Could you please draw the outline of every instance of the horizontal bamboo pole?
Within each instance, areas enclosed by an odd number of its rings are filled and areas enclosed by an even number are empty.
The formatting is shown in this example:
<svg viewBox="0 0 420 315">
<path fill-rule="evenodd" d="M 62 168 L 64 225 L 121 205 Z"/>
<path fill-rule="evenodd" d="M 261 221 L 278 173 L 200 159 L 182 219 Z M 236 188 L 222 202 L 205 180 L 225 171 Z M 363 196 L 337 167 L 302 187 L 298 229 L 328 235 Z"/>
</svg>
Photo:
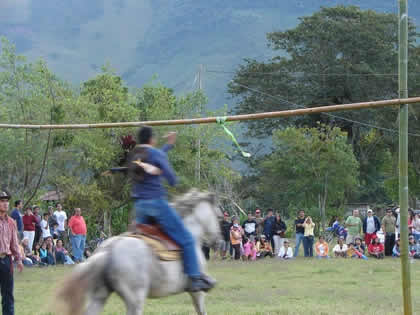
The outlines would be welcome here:
<svg viewBox="0 0 420 315">
<path fill-rule="evenodd" d="M 420 97 L 414 97 L 412 98 L 398 99 L 375 101 L 348 104 L 324 106 L 292 110 L 259 113 L 229 116 L 226 116 L 226 121 L 237 121 L 256 120 L 261 119 L 286 117 L 318 113 L 342 111 L 392 106 L 403 104 L 409 104 L 420 103 Z M 7 129 L 82 129 L 105 128 L 120 128 L 137 127 L 146 125 L 151 126 L 165 126 L 182 125 L 203 124 L 216 123 L 218 117 L 208 117 L 206 118 L 183 119 L 177 120 L 165 120 L 151 121 L 129 122 L 105 123 L 81 124 L 47 125 L 32 125 L 10 124 L 0 124 L 0 128 Z"/>
</svg>

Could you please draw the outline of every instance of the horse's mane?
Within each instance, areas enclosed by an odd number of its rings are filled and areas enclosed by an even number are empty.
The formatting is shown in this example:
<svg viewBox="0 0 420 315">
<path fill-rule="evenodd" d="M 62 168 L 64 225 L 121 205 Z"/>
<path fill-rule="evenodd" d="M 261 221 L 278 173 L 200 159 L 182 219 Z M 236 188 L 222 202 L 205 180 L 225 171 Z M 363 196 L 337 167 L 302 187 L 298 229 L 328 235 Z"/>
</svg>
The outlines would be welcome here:
<svg viewBox="0 0 420 315">
<path fill-rule="evenodd" d="M 196 205 L 202 202 L 209 202 L 212 206 L 216 205 L 216 201 L 215 194 L 210 192 L 202 192 L 196 189 L 191 189 L 190 191 L 176 198 L 170 204 L 174 207 L 181 217 L 184 217 L 191 214 Z"/>
</svg>

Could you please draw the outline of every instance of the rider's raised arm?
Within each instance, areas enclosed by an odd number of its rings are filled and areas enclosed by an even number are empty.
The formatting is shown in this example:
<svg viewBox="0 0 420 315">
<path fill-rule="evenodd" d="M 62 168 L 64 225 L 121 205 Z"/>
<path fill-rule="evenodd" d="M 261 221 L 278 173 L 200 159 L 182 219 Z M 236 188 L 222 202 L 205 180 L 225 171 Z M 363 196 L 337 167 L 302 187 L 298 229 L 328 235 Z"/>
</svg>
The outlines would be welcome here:
<svg viewBox="0 0 420 315">
<path fill-rule="evenodd" d="M 169 162 L 166 154 L 162 153 L 157 158 L 157 165 L 160 169 L 162 172 L 162 176 L 168 181 L 169 185 L 173 186 L 177 183 L 177 179 L 176 175 Z"/>
</svg>

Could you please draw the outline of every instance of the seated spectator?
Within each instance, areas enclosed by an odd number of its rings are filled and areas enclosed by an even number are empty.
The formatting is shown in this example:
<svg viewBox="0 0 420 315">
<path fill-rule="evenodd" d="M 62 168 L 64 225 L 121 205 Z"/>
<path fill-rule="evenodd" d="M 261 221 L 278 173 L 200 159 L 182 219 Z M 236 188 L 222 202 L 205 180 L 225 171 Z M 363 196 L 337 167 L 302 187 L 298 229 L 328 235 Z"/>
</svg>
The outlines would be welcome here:
<svg viewBox="0 0 420 315">
<path fill-rule="evenodd" d="M 56 263 L 59 264 L 74 264 L 73 260 L 72 260 L 68 254 L 68 251 L 64 248 L 63 243 L 64 242 L 60 239 L 58 239 L 57 242 L 55 249 L 55 255 Z"/>
<path fill-rule="evenodd" d="M 400 239 L 397 239 L 392 251 L 392 257 L 400 257 Z"/>
<path fill-rule="evenodd" d="M 243 246 L 244 250 L 244 254 L 243 256 L 244 260 L 256 260 L 256 256 L 257 252 L 256 250 L 256 246 L 253 235 L 252 234 L 249 238 L 245 237 L 244 240 Z"/>
<path fill-rule="evenodd" d="M 364 255 L 364 249 L 361 245 L 361 239 L 359 243 L 360 244 L 354 244 L 352 243 L 348 244 L 348 246 L 347 257 L 351 258 L 355 258 L 367 260 L 369 259 Z"/>
<path fill-rule="evenodd" d="M 38 242 L 35 246 L 35 248 L 33 254 L 33 258 L 34 256 L 39 266 L 43 266 L 46 264 L 41 261 L 40 252 L 41 245 Z"/>
<path fill-rule="evenodd" d="M 413 256 L 414 259 L 420 259 L 420 242 L 416 242 L 415 251 L 414 255 Z"/>
<path fill-rule="evenodd" d="M 416 253 L 417 249 L 417 245 L 415 239 L 416 238 L 412 235 L 410 235 L 409 238 L 409 257 L 413 258 Z"/>
<path fill-rule="evenodd" d="M 288 245 L 290 245 L 288 240 L 286 238 L 283 242 L 283 247 L 281 247 L 279 252 L 278 257 L 279 258 L 283 260 L 293 259 L 294 257 L 292 248 Z"/>
<path fill-rule="evenodd" d="M 384 253 L 384 246 L 380 241 L 378 237 L 374 237 L 372 240 L 372 242 L 368 247 L 368 251 L 369 255 L 378 259 L 383 259 L 385 254 Z"/>
<path fill-rule="evenodd" d="M 348 246 L 344 243 L 344 237 L 339 237 L 336 244 L 333 249 L 333 254 L 334 252 L 335 257 L 341 257 L 345 258 L 347 255 Z"/>
<path fill-rule="evenodd" d="M 320 235 L 319 240 L 315 245 L 316 257 L 320 259 L 327 259 L 329 258 L 328 254 L 329 250 L 328 244 L 325 240 L 323 236 L 321 236 Z"/>
<path fill-rule="evenodd" d="M 271 245 L 269 241 L 266 241 L 266 237 L 263 233 L 260 237 L 260 239 L 257 243 L 256 248 L 257 252 L 256 256 L 259 258 L 263 258 L 267 256 L 273 257 L 274 256 L 273 251 Z"/>
<path fill-rule="evenodd" d="M 355 253 L 357 256 L 357 258 L 363 259 L 367 259 L 367 257 L 365 255 L 365 245 L 363 244 L 363 240 L 359 237 L 358 236 L 355 240 L 354 249 L 355 249 Z"/>
<path fill-rule="evenodd" d="M 42 243 L 40 250 L 40 254 L 41 262 L 42 262 L 47 265 L 55 265 L 55 261 L 53 253 L 53 251 L 51 248 L 51 244 L 46 244 L 48 243 L 48 239 Z"/>
<path fill-rule="evenodd" d="M 28 237 L 24 237 L 21 242 L 19 246 L 21 253 L 22 258 L 22 262 L 25 266 L 29 267 L 33 266 L 33 262 L 31 258 L 27 256 L 29 252 L 31 255 L 31 251 L 29 249 L 29 239 Z"/>
</svg>

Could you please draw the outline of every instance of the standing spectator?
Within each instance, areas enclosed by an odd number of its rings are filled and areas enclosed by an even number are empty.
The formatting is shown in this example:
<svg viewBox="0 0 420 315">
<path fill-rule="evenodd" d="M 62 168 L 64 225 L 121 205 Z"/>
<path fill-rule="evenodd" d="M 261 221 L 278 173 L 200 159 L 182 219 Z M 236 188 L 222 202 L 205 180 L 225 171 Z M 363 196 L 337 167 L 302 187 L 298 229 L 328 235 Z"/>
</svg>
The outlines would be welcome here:
<svg viewBox="0 0 420 315">
<path fill-rule="evenodd" d="M 380 241 L 378 237 L 374 237 L 372 240 L 372 242 L 368 247 L 368 251 L 369 255 L 378 259 L 383 259 L 384 257 L 384 246 Z"/>
<path fill-rule="evenodd" d="M 243 246 L 244 250 L 244 254 L 243 256 L 244 260 L 256 260 L 256 245 L 254 240 L 254 236 L 249 237 L 251 238 L 247 238 L 245 237 Z"/>
<path fill-rule="evenodd" d="M 375 216 L 374 217 L 372 209 L 368 209 L 367 213 L 367 217 L 363 220 L 363 229 L 365 244 L 369 245 L 370 244 L 371 244 L 372 237 L 377 235 L 375 234 L 380 230 L 381 226 L 379 219 Z"/>
<path fill-rule="evenodd" d="M 304 236 L 303 240 L 304 254 L 305 257 L 313 257 L 313 252 L 314 234 L 314 230 L 315 224 L 310 216 L 309 216 L 305 219 L 304 226 Z"/>
<path fill-rule="evenodd" d="M 58 231 L 60 238 L 63 238 L 65 234 L 66 223 L 67 221 L 67 216 L 66 212 L 62 209 L 62 205 L 59 203 L 56 205 L 57 211 L 54 212 L 54 215 L 57 221 L 58 225 Z"/>
<path fill-rule="evenodd" d="M 391 256 L 395 241 L 396 220 L 394 216 L 392 214 L 392 210 L 388 208 L 386 214 L 382 220 L 382 228 L 383 232 L 385 235 L 385 255 L 387 256 Z"/>
<path fill-rule="evenodd" d="M 315 249 L 317 258 L 323 259 L 328 259 L 329 257 L 328 255 L 329 251 L 329 247 L 327 242 L 325 242 L 325 240 L 323 236 L 321 236 L 320 235 L 319 240 L 315 245 Z"/>
<path fill-rule="evenodd" d="M 76 262 L 81 262 L 83 258 L 83 254 L 85 246 L 86 237 L 87 229 L 86 224 L 84 219 L 81 215 L 81 208 L 75 208 L 75 215 L 70 218 L 68 225 L 71 231 L 71 239 L 73 255 Z"/>
<path fill-rule="evenodd" d="M 413 234 L 413 228 L 415 219 L 415 215 L 413 210 L 411 208 L 409 209 L 408 210 L 408 232 L 409 234 Z"/>
<path fill-rule="evenodd" d="M 339 237 L 337 241 L 337 243 L 333 249 L 333 254 L 334 252 L 335 257 L 341 257 L 345 258 L 347 255 L 348 246 L 344 243 L 344 239 L 343 237 Z"/>
<path fill-rule="evenodd" d="M 22 256 L 20 250 L 17 234 L 17 228 L 14 220 L 7 215 L 10 197 L 9 193 L 5 191 L 0 191 L 0 231 L 1 229 L 0 238 L 0 284 L 2 300 L 2 315 L 14 315 L 14 301 L 13 288 L 14 284 L 13 277 L 13 270 L 12 255 L 14 258 L 19 271 L 23 270 Z"/>
<path fill-rule="evenodd" d="M 232 246 L 234 250 L 234 258 L 235 260 L 239 260 L 241 255 L 241 251 L 240 250 L 242 235 L 240 227 L 238 223 L 234 223 L 231 229 L 230 234 L 230 238 Z"/>
<path fill-rule="evenodd" d="M 244 222 L 242 226 L 246 237 L 249 238 L 252 234 L 255 238 L 256 235 L 257 223 L 253 217 L 252 218 L 252 213 L 248 213 L 248 217 L 246 221 Z"/>
<path fill-rule="evenodd" d="M 272 232 L 274 244 L 274 254 L 277 256 L 280 250 L 283 246 L 283 243 L 285 238 L 285 234 L 287 227 L 285 223 L 281 218 L 281 214 L 277 213 L 275 219 Z"/>
<path fill-rule="evenodd" d="M 275 221 L 275 217 L 273 215 L 273 209 L 268 209 L 266 217 L 264 218 L 263 229 L 263 233 L 266 237 L 267 241 L 271 242 L 272 240 L 272 234 L 273 226 Z"/>
<path fill-rule="evenodd" d="M 40 207 L 35 205 L 31 208 L 33 209 L 33 214 L 36 219 L 35 229 L 34 244 L 34 245 L 39 243 L 40 239 L 42 236 L 41 222 L 42 218 L 39 212 L 40 211 Z M 33 246 L 32 250 L 33 250 L 35 246 Z"/>
<path fill-rule="evenodd" d="M 11 211 L 11 216 L 16 222 L 18 234 L 19 239 L 22 240 L 23 238 L 23 227 L 22 216 L 21 211 L 23 207 L 23 202 L 20 200 L 18 200 L 14 202 L 15 208 Z"/>
<path fill-rule="evenodd" d="M 229 249 L 230 245 L 230 235 L 231 223 L 229 219 L 229 214 L 226 212 L 224 212 L 224 215 L 223 219 L 220 224 L 220 227 L 222 235 L 222 239 L 220 243 L 220 255 L 222 259 L 226 259 L 226 254 Z"/>
<path fill-rule="evenodd" d="M 54 214 L 53 208 L 52 206 L 48 206 L 48 215 L 49 213 L 48 221 L 48 225 L 50 230 L 50 234 L 53 235 L 53 231 L 55 223 L 56 224 L 58 224 L 57 220 Z"/>
<path fill-rule="evenodd" d="M 32 248 L 33 246 L 35 235 L 35 226 L 37 222 L 35 217 L 32 213 L 32 211 L 31 207 L 27 207 L 25 211 L 25 215 L 22 218 L 23 223 L 24 227 L 24 239 L 26 236 L 29 240 L 29 248 Z"/>
<path fill-rule="evenodd" d="M 49 220 L 49 213 L 47 212 L 43 214 L 43 220 L 41 221 L 42 239 L 43 240 L 45 240 L 47 238 L 52 236 L 51 233 L 48 222 Z"/>
<path fill-rule="evenodd" d="M 304 236 L 304 228 L 305 216 L 305 212 L 304 210 L 300 210 L 298 213 L 298 216 L 294 223 L 295 224 L 296 236 L 296 243 L 294 253 L 294 257 L 297 257 L 298 255 L 300 245 L 303 240 Z"/>
<path fill-rule="evenodd" d="M 259 236 L 263 233 L 263 225 L 264 219 L 261 215 L 261 211 L 258 207 L 255 211 L 255 220 L 257 224 L 256 235 Z"/>
<path fill-rule="evenodd" d="M 354 243 L 356 238 L 361 236 L 362 228 L 362 222 L 359 216 L 359 210 L 355 209 L 354 211 L 353 209 L 353 214 L 346 219 L 345 225 L 348 229 L 348 233 L 346 241 L 347 244 Z"/>
<path fill-rule="evenodd" d="M 286 238 L 283 243 L 283 245 L 278 254 L 278 257 L 283 260 L 293 259 L 293 252 L 291 247 L 289 247 L 289 242 Z"/>
</svg>

